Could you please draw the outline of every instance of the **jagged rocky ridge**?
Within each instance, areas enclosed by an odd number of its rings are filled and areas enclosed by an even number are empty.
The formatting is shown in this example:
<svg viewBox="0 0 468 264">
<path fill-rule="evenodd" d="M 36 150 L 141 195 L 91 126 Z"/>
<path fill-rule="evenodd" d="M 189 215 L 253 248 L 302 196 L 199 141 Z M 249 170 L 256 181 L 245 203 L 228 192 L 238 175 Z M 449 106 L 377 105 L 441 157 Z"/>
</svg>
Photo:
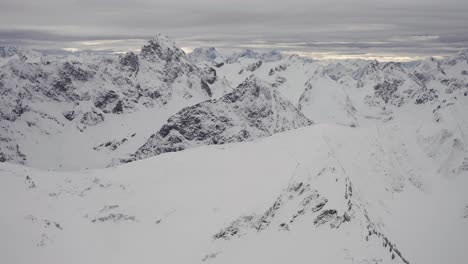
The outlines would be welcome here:
<svg viewBox="0 0 468 264">
<path fill-rule="evenodd" d="M 178 151 L 200 145 L 222 144 L 245 141 L 268 136 L 277 133 L 310 125 L 312 121 L 307 118 L 288 101 L 283 98 L 279 93 L 257 78 L 253 76 L 247 79 L 232 92 L 225 95 L 218 99 L 206 101 L 184 109 L 170 118 L 166 124 L 155 134 L 134 154 L 133 158 L 140 159 L 168 152 Z"/>
</svg>

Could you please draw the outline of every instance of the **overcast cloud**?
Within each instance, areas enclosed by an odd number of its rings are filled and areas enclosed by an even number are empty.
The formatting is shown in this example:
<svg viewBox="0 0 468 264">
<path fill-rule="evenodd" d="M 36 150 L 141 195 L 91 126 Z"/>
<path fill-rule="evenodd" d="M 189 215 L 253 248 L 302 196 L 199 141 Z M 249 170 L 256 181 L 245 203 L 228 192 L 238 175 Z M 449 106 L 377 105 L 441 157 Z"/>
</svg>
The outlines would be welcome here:
<svg viewBox="0 0 468 264">
<path fill-rule="evenodd" d="M 0 45 L 19 45 L 39 49 L 62 49 L 66 48 L 125 51 L 139 49 L 146 39 L 159 32 L 166 34 L 187 50 L 200 46 L 213 46 L 226 50 L 242 48 L 276 49 L 285 52 L 295 52 L 314 57 L 393 57 L 408 58 L 432 55 L 449 55 L 468 46 L 468 1 L 464 0 L 330 0 L 290 0 L 286 1 L 258 0 L 152 0 L 125 1 L 121 0 L 0 0 Z"/>
</svg>

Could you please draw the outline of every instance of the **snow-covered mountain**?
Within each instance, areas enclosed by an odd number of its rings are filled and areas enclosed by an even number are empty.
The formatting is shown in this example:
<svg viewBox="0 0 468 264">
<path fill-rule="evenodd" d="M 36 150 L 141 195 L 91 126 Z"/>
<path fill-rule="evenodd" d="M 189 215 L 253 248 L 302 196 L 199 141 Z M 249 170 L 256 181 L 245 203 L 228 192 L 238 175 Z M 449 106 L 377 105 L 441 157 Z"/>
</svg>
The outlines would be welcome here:
<svg viewBox="0 0 468 264">
<path fill-rule="evenodd" d="M 265 53 L 246 50 L 224 59 L 215 48 L 198 48 L 188 56 L 170 40 L 158 34 L 136 54 L 132 52 L 118 56 L 46 56 L 12 47 L 0 49 L 5 60 L 0 73 L 1 101 L 0 122 L 1 138 L 0 160 L 16 162 L 46 169 L 79 169 L 104 167 L 122 160 L 134 160 L 130 156 L 141 158 L 169 151 L 176 151 L 195 146 L 256 139 L 276 133 L 272 126 L 275 114 L 294 125 L 277 131 L 296 128 L 305 124 L 297 117 L 302 115 L 317 123 L 332 123 L 355 127 L 381 124 L 395 118 L 399 121 L 425 118 L 437 120 L 443 106 L 464 108 L 461 98 L 468 94 L 467 51 L 462 51 L 453 57 L 440 60 L 429 58 L 410 66 L 399 63 L 358 60 L 330 61 L 313 61 L 296 56 L 284 57 L 276 51 Z M 243 91 L 250 78 L 261 84 L 264 97 L 256 97 Z M 247 113 L 259 111 L 261 105 L 272 111 L 262 116 L 263 120 L 243 118 Z M 250 104 L 239 105 L 237 101 L 225 103 L 227 97 L 241 93 Z M 169 127 L 176 127 L 183 135 L 158 136 Z M 253 122 L 271 122 L 258 131 L 250 131 Z M 194 119 L 196 115 L 201 121 L 190 129 L 185 128 L 191 124 L 184 121 Z M 206 136 L 193 138 L 200 126 L 207 132 Z M 289 107 L 278 109 L 273 107 L 279 100 Z M 291 109 L 296 107 L 298 114 L 290 115 Z M 465 146 L 468 141 L 460 136 L 461 144 Z M 442 124 L 453 128 L 459 124 Z M 239 136 L 240 131 L 247 131 L 244 137 Z M 465 120 L 464 115 L 453 118 Z M 414 123 L 408 120 L 408 127 Z"/>
<path fill-rule="evenodd" d="M 310 62 L 294 55 L 280 61 L 268 62 L 246 59 L 224 65 L 217 69 L 218 76 L 226 79 L 232 87 L 242 82 L 247 76 L 254 75 L 258 78 L 271 83 L 280 94 L 291 102 L 307 117 L 317 123 L 331 123 L 354 127 L 378 126 L 390 122 L 396 122 L 415 136 L 429 156 L 438 156 L 440 170 L 456 174 L 467 156 L 468 139 L 466 135 L 468 121 L 467 117 L 468 81 L 468 68 L 467 51 L 461 51 L 453 57 L 442 59 L 429 58 L 409 67 L 400 63 L 357 60 L 329 61 L 320 61 Z M 440 147 L 439 142 L 445 146 L 443 151 L 435 150 Z M 252 70 L 252 65 L 260 65 Z"/>
<path fill-rule="evenodd" d="M 224 56 L 220 54 L 216 48 L 212 47 L 207 47 L 209 48 L 195 48 L 189 55 L 190 60 L 191 60 L 196 63 L 208 62 L 223 63 L 225 60 Z"/>
<path fill-rule="evenodd" d="M 310 125 L 312 122 L 305 117 L 300 111 L 267 84 L 252 75 L 242 83 L 232 92 L 225 95 L 218 99 L 207 101 L 185 108 L 170 118 L 166 124 L 155 134 L 135 153 L 134 157 L 138 159 L 146 158 L 163 153 L 178 151 L 200 145 L 222 144 L 245 141 L 269 136 L 273 134 Z"/>
<path fill-rule="evenodd" d="M 42 55 L 41 53 L 34 51 L 15 47 L 11 46 L 0 46 L 0 66 L 4 65 L 5 64 L 10 60 L 18 60 L 32 62 L 39 61 L 39 59 Z"/>
<path fill-rule="evenodd" d="M 277 52 L 264 53 L 246 50 L 225 58 L 212 48 L 200 48 L 187 55 L 165 36 L 157 35 L 137 53 L 102 56 L 83 54 L 76 56 L 49 56 L 12 47 L 0 49 L 0 231 L 0 263 L 260 263 L 465 263 L 467 259 L 468 227 L 468 92 L 468 50 L 444 59 L 429 58 L 418 62 L 401 63 L 361 60 L 315 61 L 294 55 L 285 57 Z"/>
<path fill-rule="evenodd" d="M 240 51 L 233 54 L 226 59 L 226 62 L 231 63 L 237 62 L 243 59 L 250 59 L 261 60 L 266 62 L 275 61 L 281 60 L 283 57 L 281 53 L 275 50 L 270 51 L 266 52 L 258 52 L 250 49 L 247 49 Z"/>
<path fill-rule="evenodd" d="M 134 152 L 165 119 L 182 108 L 211 98 L 213 94 L 226 90 L 225 84 L 216 81 L 216 74 L 213 69 L 201 69 L 189 61 L 184 52 L 175 46 L 174 42 L 161 35 L 158 35 L 143 46 L 139 55 L 132 52 L 119 56 L 97 56 L 63 57 L 41 56 L 37 62 L 19 58 L 9 60 L 0 68 L 0 159 L 13 161 L 47 169 L 83 169 L 89 167 L 105 167 L 111 160 L 124 154 Z M 76 154 L 69 153 L 72 148 Z"/>
</svg>

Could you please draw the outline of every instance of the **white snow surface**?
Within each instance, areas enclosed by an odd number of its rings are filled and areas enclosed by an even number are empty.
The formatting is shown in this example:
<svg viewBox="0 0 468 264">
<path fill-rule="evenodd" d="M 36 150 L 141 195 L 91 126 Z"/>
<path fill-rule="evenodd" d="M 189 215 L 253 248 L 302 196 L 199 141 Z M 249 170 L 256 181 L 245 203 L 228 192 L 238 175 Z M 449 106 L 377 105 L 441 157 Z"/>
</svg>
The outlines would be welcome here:
<svg viewBox="0 0 468 264">
<path fill-rule="evenodd" d="M 0 220 L 0 262 L 5 263 L 235 263 L 363 263 L 403 263 L 399 255 L 393 258 L 382 237 L 387 238 L 409 263 L 463 263 L 467 259 L 468 219 L 466 215 L 468 171 L 449 177 L 440 173 L 435 162 L 425 155 L 412 137 L 405 135 L 396 121 L 379 127 L 353 128 L 336 125 L 317 125 L 287 132 L 256 141 L 218 146 L 208 146 L 159 156 L 112 168 L 74 172 L 52 172 L 6 163 L 1 166 L 0 205 L 3 214 Z M 260 231 L 247 225 L 241 226 L 238 233 L 227 239 L 215 239 L 214 235 L 240 217 L 263 215 L 280 195 L 283 199 L 275 214 L 268 219 L 269 225 Z M 350 220 L 333 229 L 328 222 L 321 225 L 314 224 L 314 219 L 324 210 L 336 210 L 339 216 L 348 211 Z M 303 205 L 309 192 L 293 191 L 301 184 L 316 191 L 328 201 L 321 211 L 315 212 Z M 288 223 L 288 231 L 280 228 L 281 223 Z M 369 236 L 369 226 L 382 236 L 373 233 Z M 352 202 L 353 208 L 348 210 L 348 200 Z M 352 185 L 352 195 L 346 192 Z"/>
</svg>

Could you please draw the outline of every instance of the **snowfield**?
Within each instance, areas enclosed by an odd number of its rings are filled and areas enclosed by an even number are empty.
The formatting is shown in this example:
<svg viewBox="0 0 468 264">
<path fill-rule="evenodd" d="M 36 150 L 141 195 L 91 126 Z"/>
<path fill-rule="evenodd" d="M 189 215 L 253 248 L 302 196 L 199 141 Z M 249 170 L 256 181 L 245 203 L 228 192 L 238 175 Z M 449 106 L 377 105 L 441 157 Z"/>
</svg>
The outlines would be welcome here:
<svg viewBox="0 0 468 264">
<path fill-rule="evenodd" d="M 455 177 L 443 177 L 433 162 L 419 151 L 413 138 L 394 138 L 400 132 L 396 123 L 377 128 L 352 128 L 334 125 L 318 125 L 287 132 L 253 142 L 203 147 L 176 153 L 167 154 L 112 168 L 79 172 L 51 172 L 5 163 L 1 167 L 2 183 L 0 188 L 2 215 L 0 224 L 2 236 L 0 258 L 2 263 L 214 263 L 308 263 L 312 260 L 321 263 L 412 263 L 462 263 L 467 257 L 468 219 L 466 215 L 468 178 L 466 173 Z M 237 220 L 247 217 L 251 219 L 233 225 L 237 232 L 215 238 L 217 234 Z M 318 216 L 335 209 L 334 214 L 317 222 Z M 326 203 L 320 207 L 314 198 Z"/>
<path fill-rule="evenodd" d="M 111 56 L 80 55 L 67 57 L 54 57 L 10 47 L 0 49 L 0 263 L 16 264 L 37 263 L 63 264 L 106 263 L 270 263 L 384 264 L 388 263 L 461 264 L 468 262 L 468 50 L 449 58 L 429 59 L 409 64 L 360 60 L 316 61 L 295 56 L 286 57 L 275 51 L 264 53 L 246 50 L 227 57 L 213 48 L 200 48 L 187 55 L 166 37 L 158 35 L 143 46 L 140 53 Z"/>
</svg>

